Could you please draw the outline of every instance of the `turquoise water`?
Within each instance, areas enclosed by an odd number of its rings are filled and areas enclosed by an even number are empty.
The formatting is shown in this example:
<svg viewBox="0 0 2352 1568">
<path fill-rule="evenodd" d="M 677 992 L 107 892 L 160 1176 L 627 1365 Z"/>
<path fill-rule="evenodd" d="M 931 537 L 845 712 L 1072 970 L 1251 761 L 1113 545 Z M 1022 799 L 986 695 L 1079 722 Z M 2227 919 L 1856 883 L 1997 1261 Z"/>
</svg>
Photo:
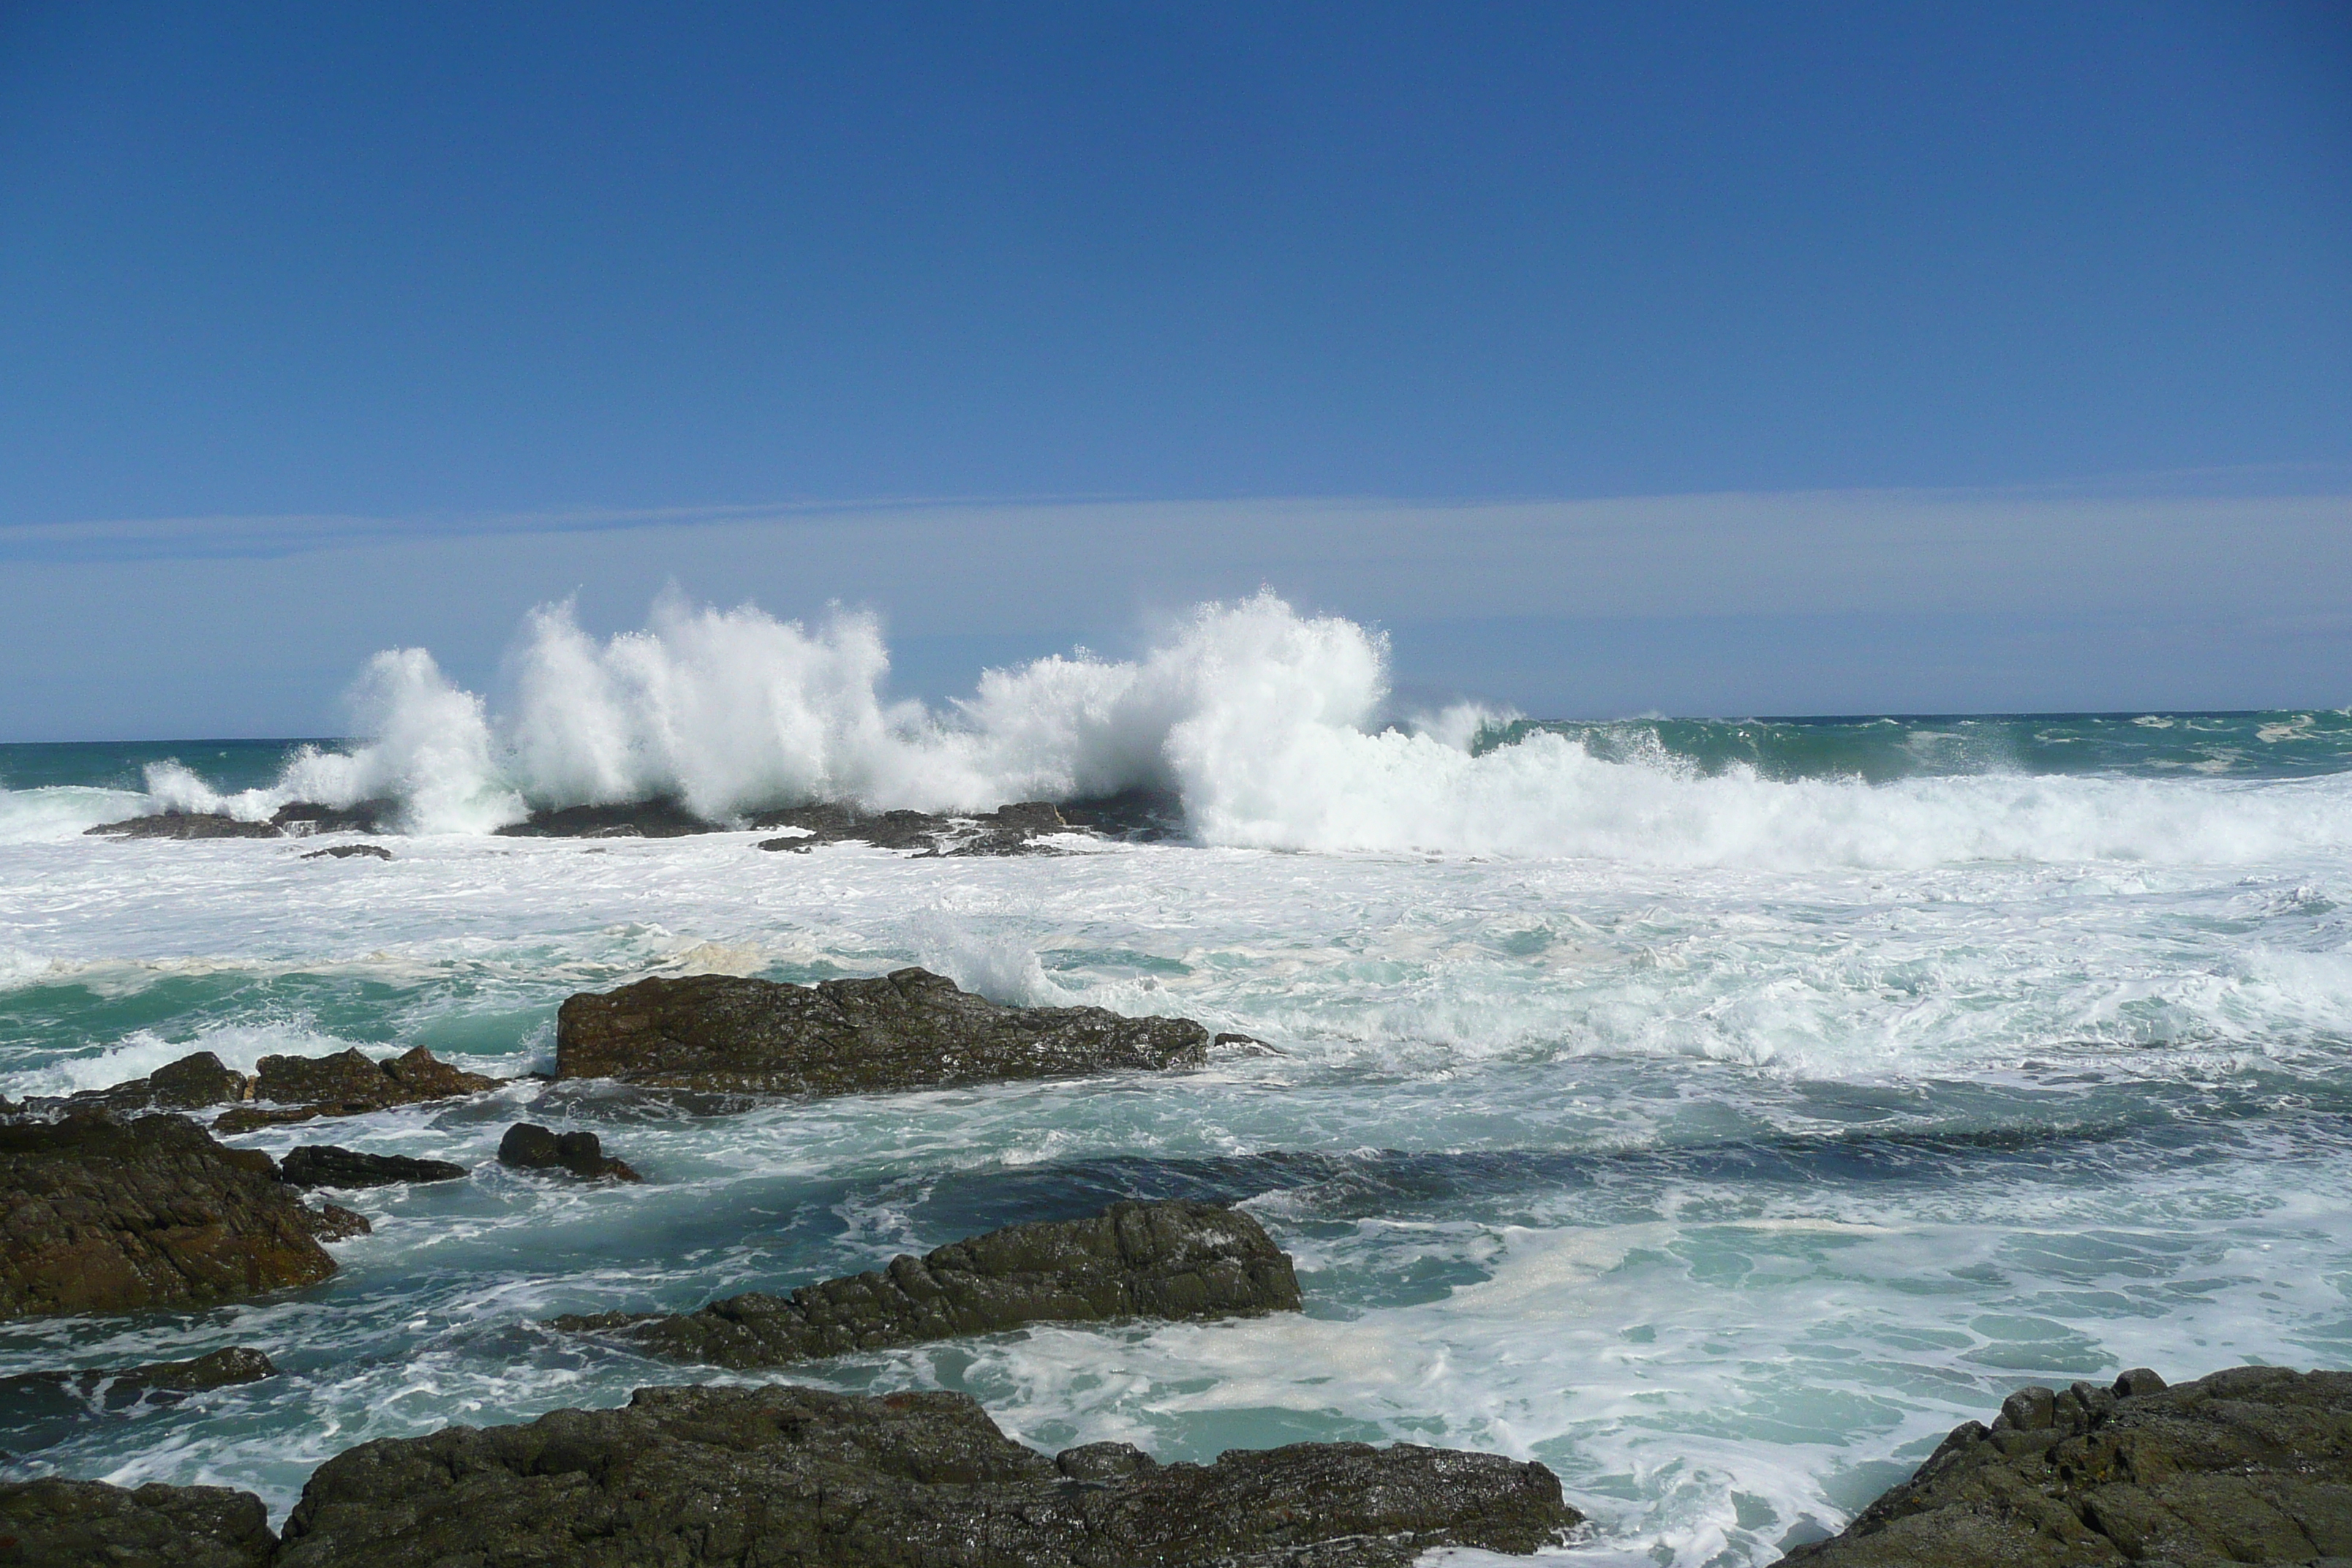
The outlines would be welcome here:
<svg viewBox="0 0 2352 1568">
<path fill-rule="evenodd" d="M 920 962 L 999 998 L 1182 1014 L 1277 1046 L 1188 1074 L 713 1110 L 598 1085 L 518 1084 L 490 1098 L 235 1139 L 278 1153 L 308 1140 L 466 1162 L 468 1181 L 343 1197 L 377 1222 L 317 1290 L 211 1310 L 0 1327 L 0 1373 L 260 1345 L 288 1375 L 161 1408 L 0 1430 L 11 1472 L 218 1482 L 257 1489 L 280 1518 L 314 1464 L 358 1440 L 621 1402 L 633 1386 L 692 1375 L 535 1326 L 561 1310 L 692 1307 L 723 1291 L 793 1286 L 1015 1220 L 1087 1212 L 1115 1196 L 1188 1193 L 1244 1202 L 1298 1259 L 1309 1309 L 1300 1319 L 1022 1333 L 795 1369 L 834 1387 L 961 1387 L 1032 1443 L 1127 1438 L 1171 1458 L 1313 1436 L 1447 1442 L 1542 1458 L 1596 1523 L 1561 1555 L 1579 1563 L 1755 1564 L 1835 1525 L 2011 1386 L 2150 1365 L 2180 1378 L 2244 1361 L 2352 1365 L 2352 793 L 2340 712 L 1528 725 L 1488 721 L 1465 742 L 1369 731 L 1234 757 L 1171 742 L 1195 840 L 1003 860 L 914 860 L 855 847 L 763 855 L 747 832 L 667 841 L 527 841 L 432 828 L 386 839 L 394 861 L 304 861 L 302 841 L 119 842 L 79 829 L 151 803 L 145 765 L 173 759 L 219 796 L 279 789 L 294 742 L 0 750 L 0 1093 L 51 1093 L 120 1080 L 197 1048 L 248 1068 L 261 1054 L 415 1046 L 500 1074 L 547 1065 L 562 998 L 647 974 L 722 971 L 804 981 Z M 604 1191 L 506 1173 L 490 1159 L 502 1129 L 521 1118 L 593 1129 L 650 1181 Z M 1264 756 L 1284 756 L 1288 794 L 1252 794 Z"/>
</svg>

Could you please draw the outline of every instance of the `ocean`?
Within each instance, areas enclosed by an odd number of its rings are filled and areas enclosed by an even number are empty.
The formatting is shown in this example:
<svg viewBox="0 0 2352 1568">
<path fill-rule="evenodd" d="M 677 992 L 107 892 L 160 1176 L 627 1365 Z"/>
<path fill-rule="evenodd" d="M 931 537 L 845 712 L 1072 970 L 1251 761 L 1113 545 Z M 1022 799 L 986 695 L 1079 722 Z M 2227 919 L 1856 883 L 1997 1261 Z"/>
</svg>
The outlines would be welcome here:
<svg viewBox="0 0 2352 1568">
<path fill-rule="evenodd" d="M 921 963 L 997 999 L 1182 1015 L 1276 1047 L 1190 1073 L 792 1102 L 719 1115 L 608 1085 L 523 1081 L 486 1098 L 238 1137 L 274 1154 L 310 1141 L 467 1163 L 470 1180 L 361 1194 L 375 1232 L 336 1247 L 342 1272 L 315 1291 L 203 1311 L 0 1325 L 0 1374 L 262 1347 L 286 1375 L 157 1408 L 0 1433 L 10 1473 L 237 1485 L 283 1514 L 317 1463 L 363 1439 L 519 1420 L 698 1374 L 537 1325 L 559 1311 L 671 1309 L 854 1271 L 1009 1222 L 1085 1214 L 1123 1195 L 1239 1201 L 1297 1258 L 1308 1310 L 1297 1319 L 1041 1330 L 804 1365 L 780 1375 L 842 1389 L 957 1388 L 1034 1446 L 1127 1439 L 1168 1460 L 1315 1437 L 1439 1443 L 1542 1459 L 1593 1523 L 1560 1557 L 1586 1564 L 1759 1564 L 1830 1531 L 2011 1388 L 2151 1366 L 2176 1382 L 2238 1363 L 2352 1365 L 2352 723 L 2344 711 L 1544 722 L 1471 705 L 1396 713 L 1377 634 L 1265 597 L 1202 610 L 1129 662 L 1076 655 L 991 673 L 942 710 L 891 700 L 880 628 L 853 615 L 817 627 L 672 605 L 645 633 L 598 642 L 555 611 L 538 617 L 494 694 L 460 690 L 418 649 L 384 654 L 361 678 L 352 740 L 0 746 L 0 1094 L 51 1094 L 117 1082 L 199 1048 L 247 1069 L 264 1054 L 410 1048 L 502 1076 L 548 1067 L 561 1000 L 649 974 L 726 973 L 804 982 Z M 1076 841 L 1057 855 L 926 859 L 855 846 L 763 854 L 749 831 L 657 840 L 501 838 L 490 830 L 539 807 L 671 796 L 715 821 L 814 797 L 940 810 L 1134 788 L 1181 798 L 1183 831 L 1160 842 Z M 392 860 L 304 860 L 307 840 L 128 841 L 84 836 L 92 825 L 167 807 L 262 817 L 289 800 L 397 802 Z M 491 1157 L 506 1125 L 590 1128 L 648 1182 L 593 1188 L 505 1171 Z"/>
</svg>

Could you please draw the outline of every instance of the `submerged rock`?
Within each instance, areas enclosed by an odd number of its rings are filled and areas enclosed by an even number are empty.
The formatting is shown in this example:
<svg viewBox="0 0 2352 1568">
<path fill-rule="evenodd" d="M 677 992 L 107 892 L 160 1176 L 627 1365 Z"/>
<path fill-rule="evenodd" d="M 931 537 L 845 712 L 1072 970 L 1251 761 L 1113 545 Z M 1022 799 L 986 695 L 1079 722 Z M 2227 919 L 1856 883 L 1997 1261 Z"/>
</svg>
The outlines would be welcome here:
<svg viewBox="0 0 2352 1568">
<path fill-rule="evenodd" d="M 2241 1366 L 2169 1389 L 2153 1372 L 2135 1368 L 2106 1387 L 2078 1381 L 2063 1391 L 2031 1386 L 2010 1395 L 1990 1428 L 1971 1421 L 1955 1429 L 1915 1475 L 1877 1500 L 1836 1537 L 1793 1551 L 1782 1561 L 1815 1568 L 1962 1568 L 2159 1562 L 2179 1565 L 2352 1558 L 2352 1373 Z"/>
<path fill-rule="evenodd" d="M 665 838 L 722 831 L 724 826 L 697 816 L 673 797 L 615 805 L 581 805 L 534 812 L 526 821 L 496 829 L 499 836 L 536 837 L 633 837 Z"/>
<path fill-rule="evenodd" d="M 614 1331 L 638 1347 L 663 1357 L 737 1368 L 760 1367 L 1047 1322 L 1095 1322 L 1130 1318 L 1204 1319 L 1300 1310 L 1301 1300 L 1291 1261 L 1249 1215 L 1199 1202 L 1124 1202 L 1085 1220 L 1021 1224 L 938 1248 L 920 1258 L 902 1254 L 884 1269 L 805 1287 L 782 1298 L 755 1291 L 720 1300 L 690 1314 L 568 1316 L 551 1325 L 570 1331 Z"/>
<path fill-rule="evenodd" d="M 273 1056 L 261 1058 L 247 1097 L 268 1105 L 240 1106 L 223 1114 L 214 1124 L 218 1131 L 230 1133 L 324 1117 L 361 1114 L 394 1106 L 469 1095 L 500 1087 L 504 1080 L 459 1069 L 440 1061 L 421 1045 L 391 1060 L 377 1061 L 354 1047 L 323 1058 Z"/>
<path fill-rule="evenodd" d="M 1213 1465 L 1156 1464 L 1138 1451 L 1097 1444 L 1052 1458 L 1008 1439 L 972 1399 L 946 1392 L 857 1396 L 795 1386 L 643 1388 L 619 1411 L 559 1411 L 525 1426 L 482 1429 L 454 1426 L 423 1438 L 378 1440 L 344 1452 L 315 1471 L 287 1522 L 275 1568 L 559 1563 L 591 1568 L 769 1563 L 819 1568 L 1142 1568 L 1149 1564 L 1224 1564 L 1231 1568 L 1402 1568 L 1430 1548 L 1458 1544 L 1523 1554 L 1552 1542 L 1577 1520 L 1548 1468 L 1499 1456 L 1417 1447 L 1323 1443 L 1226 1454 Z"/>
<path fill-rule="evenodd" d="M 226 1148 L 184 1117 L 152 1114 L 127 1124 L 87 1112 L 53 1122 L 17 1122 L 0 1129 L 0 1319 L 201 1304 L 320 1282 L 337 1268 L 312 1233 L 320 1216 L 301 1206 L 264 1153 Z"/>
<path fill-rule="evenodd" d="M 1052 802 L 1034 801 L 1003 805 L 990 813 L 943 816 L 907 809 L 871 813 L 853 805 L 835 802 L 761 812 L 751 819 L 753 829 L 796 828 L 799 834 L 762 841 L 761 849 L 802 852 L 835 842 L 863 842 L 878 848 L 917 850 L 927 856 L 995 856 L 1039 852 L 1049 847 L 1037 841 L 1049 836 L 1081 831 Z"/>
<path fill-rule="evenodd" d="M 132 1490 L 100 1482 L 47 1479 L 0 1485 L 0 1564 L 24 1564 L 27 1568 L 268 1568 L 276 1547 L 262 1502 L 252 1494 L 223 1488 L 146 1485 Z"/>
<path fill-rule="evenodd" d="M 295 1186 L 347 1188 L 459 1179 L 468 1174 L 466 1167 L 449 1162 L 361 1152 L 331 1145 L 303 1145 L 291 1150 L 279 1163 L 280 1179 Z"/>
<path fill-rule="evenodd" d="M 32 1373 L 0 1378 L 0 1395 L 18 1395 L 33 1390 L 68 1390 L 88 1400 L 106 1405 L 125 1404 L 152 1394 L 179 1394 L 257 1381 L 278 1374 L 276 1367 L 264 1352 L 247 1347 L 229 1347 L 187 1360 L 143 1364 L 125 1368 Z"/>
<path fill-rule="evenodd" d="M 376 845 L 347 845 L 333 846 L 306 853 L 300 857 L 304 859 L 370 858 L 388 861 L 394 858 L 390 850 Z"/>
<path fill-rule="evenodd" d="M 502 1139 L 498 1154 L 499 1162 L 512 1168 L 537 1170 L 560 1169 L 585 1178 L 640 1182 L 644 1178 L 625 1161 L 604 1154 L 596 1133 L 577 1131 L 558 1134 L 538 1124 L 520 1123 L 510 1127 Z"/>
<path fill-rule="evenodd" d="M 647 979 L 609 993 L 574 994 L 559 1009 L 557 1078 L 607 1078 L 651 1087 L 730 1091 L 823 1095 L 1199 1066 L 1205 1060 L 1209 1032 L 1192 1020 L 1163 1017 L 1129 1018 L 1096 1007 L 1020 1008 L 994 1004 L 918 967 L 871 979 L 824 982 L 813 987 L 720 975 Z"/>
</svg>

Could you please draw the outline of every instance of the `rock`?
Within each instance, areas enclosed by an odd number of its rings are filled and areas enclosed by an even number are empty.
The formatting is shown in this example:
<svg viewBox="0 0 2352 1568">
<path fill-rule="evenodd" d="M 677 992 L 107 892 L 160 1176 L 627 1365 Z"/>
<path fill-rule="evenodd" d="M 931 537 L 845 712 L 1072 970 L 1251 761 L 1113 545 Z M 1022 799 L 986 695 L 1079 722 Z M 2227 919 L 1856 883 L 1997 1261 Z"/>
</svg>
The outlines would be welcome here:
<svg viewBox="0 0 2352 1568">
<path fill-rule="evenodd" d="M 229 1347 L 187 1360 L 137 1365 L 126 1368 L 24 1373 L 0 1379 L 0 1391 L 14 1394 L 34 1389 L 64 1389 L 109 1405 L 126 1403 L 151 1393 L 179 1394 L 261 1380 L 277 1374 L 277 1369 L 264 1352 L 246 1347 Z"/>
<path fill-rule="evenodd" d="M 394 1106 L 469 1095 L 499 1087 L 503 1080 L 458 1069 L 440 1061 L 425 1047 L 417 1047 L 399 1057 L 380 1063 L 354 1047 L 329 1057 L 269 1056 L 259 1059 L 250 1098 L 271 1105 L 235 1108 L 215 1120 L 215 1129 L 228 1134 L 325 1116 L 361 1114 Z"/>
<path fill-rule="evenodd" d="M 969 1396 L 928 1391 L 874 1397 L 781 1386 L 641 1388 L 623 1410 L 555 1412 L 528 1425 L 373 1441 L 341 1454 L 315 1471 L 289 1518 L 274 1568 L 400 1568 L 404 1565 L 562 1563 L 589 1568 L 761 1563 L 816 1568 L 1139 1568 L 1142 1564 L 1400 1568 L 1444 1544 L 1527 1553 L 1551 1542 L 1578 1520 L 1549 1469 L 1495 1455 L 1328 1443 L 1223 1455 L 1214 1465 L 1100 1462 L 1101 1444 L 1073 1451 L 1071 1469 L 1006 1437 Z"/>
<path fill-rule="evenodd" d="M 1237 1211 L 1186 1201 L 1120 1203 L 1088 1219 L 1014 1226 L 935 1249 L 921 1258 L 901 1255 L 885 1269 L 804 1287 L 783 1298 L 755 1292 L 728 1298 L 689 1314 L 642 1317 L 619 1314 L 557 1318 L 551 1326 L 569 1331 L 617 1331 L 636 1346 L 667 1358 L 738 1368 L 760 1367 L 1047 1322 L 1099 1322 L 1129 1318 L 1205 1319 L 1300 1310 L 1293 1265 L 1254 1218 Z"/>
<path fill-rule="evenodd" d="M 522 1170 L 562 1169 L 584 1178 L 642 1182 L 642 1176 L 624 1161 L 604 1154 L 597 1134 L 576 1131 L 558 1135 L 543 1126 L 521 1122 L 510 1128 L 502 1139 L 498 1156 L 502 1163 Z"/>
<path fill-rule="evenodd" d="M 720 975 L 647 979 L 609 993 L 573 994 L 559 1009 L 557 1078 L 607 1078 L 651 1087 L 730 1091 L 827 1095 L 1096 1073 L 1198 1067 L 1204 1061 L 1209 1033 L 1192 1020 L 1160 1017 L 1129 1018 L 1096 1007 L 1021 1008 L 993 1004 L 919 967 L 872 979 L 825 982 L 813 987 Z"/>
<path fill-rule="evenodd" d="M 644 802 L 615 805 L 581 805 L 534 812 L 526 821 L 497 829 L 500 836 L 541 837 L 671 837 L 721 831 L 722 826 L 692 815 L 675 798 L 659 798 Z"/>
<path fill-rule="evenodd" d="M 321 1204 L 316 1210 L 305 1209 L 306 1219 L 315 1238 L 322 1242 L 339 1241 L 372 1233 L 372 1224 L 363 1216 L 353 1211 L 331 1204 Z"/>
<path fill-rule="evenodd" d="M 120 1112 L 144 1110 L 195 1110 L 242 1100 L 249 1090 L 247 1077 L 225 1066 L 214 1053 L 201 1050 L 156 1069 L 146 1078 L 130 1080 L 104 1089 L 81 1091 L 60 1102 L 68 1107 L 86 1105 Z"/>
<path fill-rule="evenodd" d="M 1839 1536 L 1793 1551 L 1782 1561 L 1815 1568 L 1944 1568 L 2154 1563 L 2192 1565 L 2237 1562 L 2294 1562 L 2352 1557 L 2352 1373 L 2240 1366 L 2173 1388 L 2145 1368 L 2126 1373 L 2108 1387 L 2080 1381 L 2063 1391 L 2031 1386 L 2010 1395 L 1991 1428 L 1971 1421 L 1954 1430 L 1914 1476 L 1874 1502 Z"/>
<path fill-rule="evenodd" d="M 1174 791 L 1138 788 L 1109 795 L 1061 803 L 1058 813 L 1072 827 L 1102 837 L 1133 842 L 1155 842 L 1182 836 L 1187 827 L 1182 797 Z"/>
<path fill-rule="evenodd" d="M 378 834 L 393 831 L 404 810 L 398 800 L 381 799 L 362 802 L 351 807 L 338 808 L 305 802 L 291 803 L 279 808 L 271 817 L 271 824 L 291 837 L 339 832 Z"/>
<path fill-rule="evenodd" d="M 302 859 L 372 858 L 390 862 L 394 858 L 390 850 L 376 845 L 336 845 L 301 855 Z"/>
<path fill-rule="evenodd" d="M 829 803 L 765 811 L 751 817 L 753 829 L 798 828 L 801 834 L 761 841 L 761 849 L 803 852 L 835 842 L 864 842 L 877 848 L 918 850 L 924 856 L 989 856 L 1039 852 L 1049 847 L 1035 841 L 1044 837 L 1077 831 L 1051 802 L 1027 802 L 1003 805 L 991 813 L 954 816 L 901 809 L 872 814 L 852 805 Z"/>
<path fill-rule="evenodd" d="M 317 1283 L 334 1273 L 335 1264 L 311 1234 L 314 1222 L 261 1153 L 225 1148 L 195 1123 L 177 1116 L 150 1115 L 127 1124 L 88 1112 L 52 1122 L 17 1122 L 0 1130 L 0 1319 L 194 1305 Z"/>
<path fill-rule="evenodd" d="M 282 837 L 282 829 L 271 822 L 238 820 L 222 813 L 168 812 L 135 817 L 93 826 L 84 831 L 87 836 L 176 839 L 248 838 Z"/>
<path fill-rule="evenodd" d="M 26 1568 L 267 1568 L 276 1546 L 262 1502 L 253 1494 L 214 1487 L 173 1487 L 152 1483 L 131 1490 L 100 1482 L 46 1479 L 26 1482 L 0 1483 L 0 1564 L 23 1564 Z"/>
<path fill-rule="evenodd" d="M 279 1163 L 280 1179 L 295 1186 L 347 1188 L 459 1179 L 468 1174 L 466 1167 L 449 1162 L 361 1152 L 331 1145 L 303 1145 L 291 1150 Z"/>
</svg>

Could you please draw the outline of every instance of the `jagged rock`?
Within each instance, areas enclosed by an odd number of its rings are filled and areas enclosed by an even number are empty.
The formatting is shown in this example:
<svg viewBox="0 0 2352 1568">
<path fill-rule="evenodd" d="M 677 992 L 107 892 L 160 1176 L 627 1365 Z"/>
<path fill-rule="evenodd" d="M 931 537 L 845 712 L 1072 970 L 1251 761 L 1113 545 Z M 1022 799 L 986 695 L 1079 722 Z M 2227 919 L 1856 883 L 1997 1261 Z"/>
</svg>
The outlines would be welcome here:
<svg viewBox="0 0 2352 1568">
<path fill-rule="evenodd" d="M 304 1215 L 315 1238 L 322 1242 L 339 1241 L 372 1233 L 372 1224 L 365 1217 L 352 1210 L 331 1204 L 320 1204 L 317 1209 L 305 1208 Z"/>
<path fill-rule="evenodd" d="M 466 1167 L 449 1162 L 361 1152 L 331 1145 L 303 1145 L 291 1150 L 279 1163 L 280 1179 L 295 1186 L 347 1188 L 457 1179 L 468 1174 Z"/>
<path fill-rule="evenodd" d="M 1021 1224 L 938 1248 L 920 1258 L 902 1254 L 884 1269 L 805 1287 L 782 1298 L 755 1291 L 719 1300 L 691 1314 L 567 1316 L 551 1325 L 568 1331 L 616 1331 L 636 1346 L 667 1358 L 739 1368 L 761 1367 L 1045 1322 L 1105 1321 L 1128 1318 L 1203 1319 L 1300 1310 L 1300 1297 L 1291 1261 L 1249 1215 L 1204 1204 L 1124 1202 L 1085 1220 Z"/>
<path fill-rule="evenodd" d="M 624 1161 L 604 1153 L 596 1133 L 572 1131 L 559 1135 L 543 1126 L 521 1122 L 510 1128 L 501 1140 L 498 1156 L 500 1163 L 518 1169 L 560 1169 L 585 1178 L 641 1182 L 643 1177 Z"/>
<path fill-rule="evenodd" d="M 100 825 L 85 830 L 85 835 L 142 838 L 193 839 L 274 837 L 283 836 L 283 830 L 272 822 L 239 820 L 223 813 L 165 812 Z"/>
<path fill-rule="evenodd" d="M 153 1483 L 131 1490 L 100 1482 L 47 1479 L 0 1485 L 0 1563 L 29 1568 L 268 1568 L 276 1546 L 262 1502 L 254 1494 L 214 1487 L 175 1487 Z"/>
<path fill-rule="evenodd" d="M 277 1178 L 267 1154 L 225 1148 L 195 1123 L 177 1116 L 150 1115 L 126 1124 L 88 1112 L 52 1122 L 17 1122 L 0 1130 L 0 1319 L 197 1304 L 319 1282 L 335 1272 L 335 1264 L 311 1234 L 316 1219 Z"/>
<path fill-rule="evenodd" d="M 390 862 L 394 858 L 391 851 L 380 846 L 371 845 L 335 845 L 318 850 L 308 852 L 301 856 L 302 859 L 372 858 Z"/>
<path fill-rule="evenodd" d="M 581 805 L 534 812 L 526 821 L 497 829 L 500 836 L 541 837 L 674 837 L 724 830 L 722 826 L 696 816 L 674 798 L 656 799 L 618 805 Z"/>
<path fill-rule="evenodd" d="M 928 856 L 991 856 L 1035 852 L 1048 847 L 1036 841 L 1047 836 L 1078 831 L 1051 802 L 1013 803 L 985 814 L 941 815 L 908 810 L 871 813 L 851 805 L 827 803 L 761 812 L 750 821 L 753 829 L 798 828 L 801 834 L 761 841 L 761 849 L 802 852 L 835 842 L 864 842 L 877 848 L 918 850 Z"/>
<path fill-rule="evenodd" d="M 354 1047 L 322 1058 L 274 1055 L 259 1059 L 250 1098 L 271 1104 L 234 1108 L 215 1121 L 215 1130 L 229 1133 L 328 1116 L 360 1114 L 395 1106 L 472 1094 L 499 1087 L 503 1080 L 462 1070 L 441 1062 L 421 1045 L 393 1059 L 378 1062 Z"/>
<path fill-rule="evenodd" d="M 289 1516 L 274 1568 L 404 1568 L 407 1565 L 563 1563 L 587 1568 L 769 1564 L 824 1568 L 1139 1568 L 1150 1564 L 1236 1568 L 1401 1568 L 1442 1544 L 1527 1553 L 1551 1542 L 1577 1521 L 1548 1468 L 1498 1456 L 1417 1447 L 1321 1443 L 1225 1454 L 1214 1465 L 1156 1464 L 1135 1451 L 1107 1457 L 1099 1444 L 1053 1459 L 1010 1440 L 970 1397 L 940 1392 L 858 1396 L 793 1386 L 644 1388 L 620 1411 L 558 1411 L 528 1425 L 368 1442 L 321 1465 Z"/>
<path fill-rule="evenodd" d="M 289 803 L 274 813 L 270 823 L 290 837 L 341 832 L 379 834 L 391 831 L 404 812 L 401 804 L 394 800 L 380 799 L 362 802 L 351 807 L 339 808 L 305 802 Z"/>
<path fill-rule="evenodd" d="M 1960 1568 L 2159 1563 L 2188 1568 L 2214 1563 L 2352 1558 L 2352 1373 L 2241 1366 L 2172 1388 L 2146 1368 L 2126 1372 L 2109 1387 L 2079 1381 L 2064 1391 L 2029 1386 L 2010 1395 L 1990 1428 L 1972 1421 L 1957 1427 L 1911 1479 L 1878 1499 L 1836 1537 L 1793 1551 L 1782 1561 L 1815 1568 Z"/>
<path fill-rule="evenodd" d="M 1129 1070 L 1164 1070 L 1202 1065 L 1209 1033 L 1190 1019 L 1159 1017 L 1129 1018 L 1096 1007 L 1023 1008 L 993 1004 L 919 967 L 872 979 L 824 982 L 813 987 L 720 975 L 647 979 L 606 994 L 575 994 L 558 1011 L 557 1078 L 607 1078 L 653 1087 L 732 1091 L 826 1095 Z"/>
<path fill-rule="evenodd" d="M 63 1102 L 69 1107 L 87 1105 L 119 1112 L 144 1110 L 195 1110 L 242 1100 L 247 1091 L 247 1077 L 228 1068 L 211 1051 L 199 1051 L 160 1068 L 145 1078 L 117 1084 L 107 1089 L 78 1092 Z"/>
</svg>

